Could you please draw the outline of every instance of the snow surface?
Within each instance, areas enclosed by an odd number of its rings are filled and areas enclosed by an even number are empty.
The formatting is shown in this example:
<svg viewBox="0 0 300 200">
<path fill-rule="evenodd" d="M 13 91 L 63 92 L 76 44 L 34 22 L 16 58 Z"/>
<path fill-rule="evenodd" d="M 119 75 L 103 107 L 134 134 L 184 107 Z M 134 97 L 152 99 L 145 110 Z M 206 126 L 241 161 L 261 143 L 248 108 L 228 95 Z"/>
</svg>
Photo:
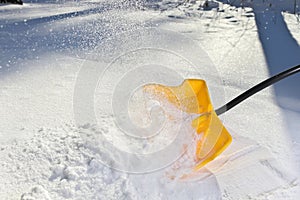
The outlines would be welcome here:
<svg viewBox="0 0 300 200">
<path fill-rule="evenodd" d="M 201 78 L 207 81 L 214 107 L 218 107 L 257 83 L 276 73 L 300 62 L 299 49 L 300 34 L 297 15 L 291 13 L 297 11 L 299 2 L 287 1 L 258 0 L 248 1 L 234 1 L 210 1 L 208 7 L 203 8 L 203 1 L 112 0 L 52 1 L 24 1 L 24 5 L 0 5 L 0 101 L 2 105 L 0 112 L 0 199 L 195 199 L 297 199 L 300 195 L 298 179 L 300 175 L 300 113 L 299 74 L 259 93 L 220 117 L 234 138 L 233 144 L 220 156 L 198 172 L 189 171 L 194 164 L 192 154 L 194 146 L 188 120 L 180 122 L 181 129 L 171 124 L 161 131 L 168 136 L 149 140 L 146 135 L 136 135 L 144 140 L 142 144 L 136 139 L 126 140 L 117 129 L 134 128 L 123 121 L 124 107 L 129 109 L 129 117 L 140 123 L 150 124 L 149 118 L 162 115 L 155 101 L 147 105 L 152 109 L 149 116 L 133 107 L 139 102 L 127 102 L 128 97 L 138 98 L 135 88 L 149 82 L 177 85 L 185 78 Z M 170 116 L 178 116 L 177 111 L 171 107 L 163 111 Z M 174 146 L 169 151 L 161 150 L 171 142 Z M 188 172 L 191 177 L 183 180 L 179 177 Z M 143 111 L 150 109 L 141 105 Z M 176 160 L 183 151 L 185 155 Z M 185 116 L 179 119 L 189 119 Z"/>
</svg>

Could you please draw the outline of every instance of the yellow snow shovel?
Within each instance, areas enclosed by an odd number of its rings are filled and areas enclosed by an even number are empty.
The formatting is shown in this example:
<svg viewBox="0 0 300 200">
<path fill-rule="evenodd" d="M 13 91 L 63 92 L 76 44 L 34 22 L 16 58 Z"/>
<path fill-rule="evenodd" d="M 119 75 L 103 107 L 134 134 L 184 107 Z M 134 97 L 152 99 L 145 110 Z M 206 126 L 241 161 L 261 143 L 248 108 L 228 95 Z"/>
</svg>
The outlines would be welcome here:
<svg viewBox="0 0 300 200">
<path fill-rule="evenodd" d="M 144 90 L 148 93 L 152 93 L 157 97 L 162 100 L 166 100 L 173 104 L 179 109 L 187 113 L 195 114 L 199 114 L 201 115 L 192 121 L 192 125 L 195 130 L 198 134 L 202 134 L 201 139 L 197 143 L 196 153 L 195 157 L 198 164 L 195 166 L 195 170 L 200 168 L 223 152 L 226 148 L 231 142 L 232 138 L 218 117 L 214 110 L 209 97 L 208 89 L 204 80 L 189 79 L 184 81 L 181 85 L 172 87 L 155 84 L 149 84 L 144 86 Z"/>
<path fill-rule="evenodd" d="M 232 141 L 232 137 L 223 125 L 218 116 L 219 115 L 229 110 L 249 97 L 269 86 L 287 77 L 300 72 L 300 65 L 297 65 L 273 76 L 258 84 L 246 91 L 218 109 L 214 110 L 210 100 L 207 86 L 204 80 L 191 79 L 185 80 L 180 86 L 165 86 L 157 84 L 149 84 L 144 86 L 145 91 L 153 94 L 160 99 L 169 101 L 179 109 L 187 113 L 198 114 L 200 115 L 192 121 L 192 126 L 198 134 L 203 134 L 199 141 L 197 141 L 197 145 L 195 153 L 197 164 L 193 169 L 198 170 L 206 164 L 211 161 L 224 151 Z"/>
</svg>

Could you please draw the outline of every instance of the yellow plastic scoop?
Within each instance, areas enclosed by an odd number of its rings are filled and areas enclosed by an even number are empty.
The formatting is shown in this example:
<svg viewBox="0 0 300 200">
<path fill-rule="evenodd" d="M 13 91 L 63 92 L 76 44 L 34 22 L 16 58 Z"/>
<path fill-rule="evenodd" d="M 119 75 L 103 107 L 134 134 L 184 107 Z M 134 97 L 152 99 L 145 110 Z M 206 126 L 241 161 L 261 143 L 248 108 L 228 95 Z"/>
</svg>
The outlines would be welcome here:
<svg viewBox="0 0 300 200">
<path fill-rule="evenodd" d="M 231 142 L 232 138 L 220 120 L 215 112 L 211 103 L 209 95 L 207 86 L 204 80 L 189 79 L 184 81 L 181 85 L 177 86 L 166 86 L 158 84 L 149 84 L 144 86 L 144 91 L 151 94 L 156 96 L 159 100 L 166 100 L 173 104 L 179 109 L 187 113 L 196 114 L 201 115 L 192 121 L 192 125 L 198 135 L 202 134 L 201 140 L 197 141 L 197 145 L 195 154 L 195 158 L 198 164 L 193 169 L 198 170 L 206 164 L 211 161 L 225 150 Z"/>
<path fill-rule="evenodd" d="M 297 65 L 273 76 L 252 87 L 218 109 L 214 110 L 209 97 L 208 89 L 204 80 L 189 79 L 184 81 L 180 86 L 170 87 L 157 84 L 150 84 L 143 87 L 145 91 L 153 94 L 160 99 L 168 101 L 184 112 L 189 113 L 200 114 L 197 118 L 192 121 L 192 126 L 198 134 L 202 136 L 197 143 L 195 154 L 195 158 L 197 163 L 194 169 L 197 170 L 212 160 L 224 151 L 232 141 L 232 137 L 225 128 L 217 116 L 229 110 L 251 96 L 275 83 L 292 75 L 300 72 L 300 65 Z"/>
</svg>

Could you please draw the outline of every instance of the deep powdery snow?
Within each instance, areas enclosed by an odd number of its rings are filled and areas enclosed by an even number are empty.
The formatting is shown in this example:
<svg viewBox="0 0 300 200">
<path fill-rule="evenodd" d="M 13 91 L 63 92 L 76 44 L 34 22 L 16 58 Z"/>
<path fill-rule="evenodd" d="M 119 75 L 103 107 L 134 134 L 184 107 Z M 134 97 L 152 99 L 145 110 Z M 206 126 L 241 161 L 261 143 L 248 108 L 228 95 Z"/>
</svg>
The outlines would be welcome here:
<svg viewBox="0 0 300 200">
<path fill-rule="evenodd" d="M 128 139 L 118 131 L 124 118 L 113 114 L 124 114 L 122 108 L 127 93 L 132 94 L 133 101 L 128 101 L 129 115 L 138 124 L 149 123 L 148 108 L 158 106 L 155 102 L 135 108 L 139 102 L 138 92 L 127 89 L 152 81 L 175 85 L 187 78 L 199 78 L 207 81 L 213 103 L 217 107 L 264 79 L 299 62 L 299 25 L 296 14 L 288 14 L 298 10 L 299 1 L 210 1 L 207 8 L 202 7 L 204 1 L 133 0 L 33 1 L 24 1 L 24 5 L 0 5 L 0 104 L 0 199 L 222 199 L 296 199 L 300 194 L 300 188 L 298 184 L 300 160 L 299 113 L 299 74 L 262 92 L 220 117 L 234 138 L 231 146 L 221 155 L 198 172 L 192 173 L 194 142 L 189 119 L 186 115 L 181 122 L 184 128 L 179 131 L 175 125 L 169 124 L 158 138 L 143 140 L 143 144 L 134 139 Z M 161 151 L 159 156 L 147 160 L 145 155 L 153 153 L 175 138 L 185 139 L 178 143 L 175 154 L 167 154 Z M 165 112 L 178 117 L 178 110 L 164 104 Z M 185 155 L 172 163 L 167 162 L 179 155 L 184 149 Z M 146 168 L 152 172 L 135 174 L 123 171 L 135 172 Z M 186 173 L 190 175 L 189 179 L 183 180 L 179 178 Z M 142 156 L 129 156 L 143 152 Z M 155 110 L 159 115 L 161 110 Z"/>
</svg>

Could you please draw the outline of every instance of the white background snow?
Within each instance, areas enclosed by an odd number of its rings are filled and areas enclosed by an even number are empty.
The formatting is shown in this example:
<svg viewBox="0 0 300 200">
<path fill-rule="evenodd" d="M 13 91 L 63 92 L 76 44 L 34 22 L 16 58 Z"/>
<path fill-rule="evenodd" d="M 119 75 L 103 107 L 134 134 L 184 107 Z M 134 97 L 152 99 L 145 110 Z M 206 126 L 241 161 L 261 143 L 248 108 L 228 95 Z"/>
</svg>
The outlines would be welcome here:
<svg viewBox="0 0 300 200">
<path fill-rule="evenodd" d="M 172 72 L 176 71 L 184 78 L 201 78 L 207 81 L 215 108 L 220 106 L 254 85 L 276 73 L 300 63 L 300 27 L 298 15 L 293 13 L 299 11 L 300 2 L 278 0 L 210 1 L 207 9 L 202 9 L 203 1 L 165 0 L 86 0 L 68 1 L 24 0 L 24 6 L 0 4 L 0 165 L 0 199 L 189 199 L 298 199 L 300 195 L 299 179 L 300 175 L 300 75 L 295 75 L 257 94 L 220 117 L 235 139 L 230 148 L 219 158 L 206 166 L 192 181 L 175 181 L 165 178 L 165 168 L 151 173 L 134 174 L 117 171 L 103 164 L 103 141 L 93 141 L 95 135 L 109 133 L 116 128 L 106 117 L 101 118 L 101 113 L 96 113 L 98 127 L 94 127 L 90 97 L 97 93 L 95 100 L 104 101 L 96 86 L 97 80 L 103 71 L 109 86 L 123 74 L 130 72 L 130 66 L 151 63 L 167 66 Z M 172 82 L 167 73 L 160 78 Z M 113 157 L 115 152 L 105 152 L 104 156 Z M 104 69 L 109 66 L 117 66 L 108 72 Z M 164 158 L 157 158 L 156 163 L 163 162 Z M 153 48 L 148 53 L 144 48 Z M 139 49 L 136 53 L 127 53 Z M 153 69 L 162 72 L 158 67 Z"/>
</svg>

